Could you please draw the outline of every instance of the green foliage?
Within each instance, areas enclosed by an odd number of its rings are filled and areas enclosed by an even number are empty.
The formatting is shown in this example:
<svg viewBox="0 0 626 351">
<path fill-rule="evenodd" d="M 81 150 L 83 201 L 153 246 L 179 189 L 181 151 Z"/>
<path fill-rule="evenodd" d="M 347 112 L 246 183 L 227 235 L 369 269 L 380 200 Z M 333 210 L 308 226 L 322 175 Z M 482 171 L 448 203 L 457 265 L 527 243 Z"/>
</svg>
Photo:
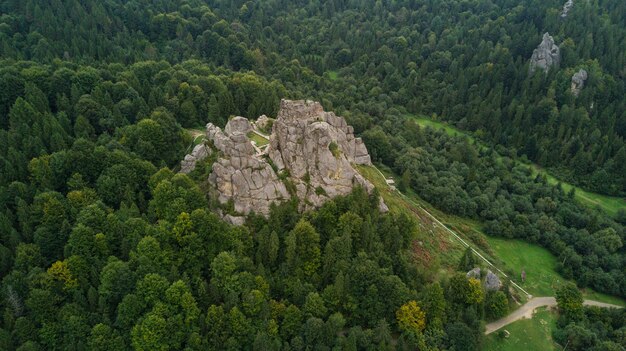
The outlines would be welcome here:
<svg viewBox="0 0 626 351">
<path fill-rule="evenodd" d="M 485 305 L 485 309 L 486 317 L 490 320 L 496 320 L 505 316 L 509 311 L 509 303 L 508 299 L 506 295 L 503 291 L 497 291 L 493 292 L 488 292 L 486 298 Z"/>
<path fill-rule="evenodd" d="M 340 156 L 341 152 L 337 143 L 333 141 L 329 144 L 329 146 L 328 147 L 330 151 L 335 158 L 337 158 Z"/>
<path fill-rule="evenodd" d="M 473 252 L 470 246 L 465 251 L 463 255 L 459 264 L 459 270 L 463 272 L 467 272 L 475 268 L 476 266 L 476 260 Z"/>
<path fill-rule="evenodd" d="M 488 233 L 538 242 L 558 254 L 563 274 L 602 291 L 624 295 L 623 226 L 596 212 L 582 209 L 561 191 L 505 158 L 464 139 L 445 136 L 406 121 L 405 114 L 422 112 L 454 123 L 511 156 L 525 156 L 543 166 L 549 165 L 563 179 L 603 193 L 624 195 L 626 168 L 623 62 L 617 43 L 624 42 L 623 1 L 578 3 L 567 20 L 560 20 L 551 3 L 534 0 L 527 3 L 482 1 L 478 2 L 333 2 L 302 4 L 298 2 L 190 2 L 82 1 L 10 1 L 0 4 L 0 197 L 0 264 L 3 318 L 0 328 L 0 348 L 26 350 L 313 349 L 476 349 L 480 339 L 481 285 L 456 276 L 442 289 L 428 283 L 435 278 L 416 267 L 411 250 L 418 228 L 403 216 L 379 214 L 377 195 L 368 196 L 362 189 L 330 202 L 314 213 L 299 214 L 297 200 L 273 208 L 269 218 L 250 218 L 246 227 L 234 229 L 206 210 L 212 202 L 194 180 L 205 181 L 210 160 L 192 177 L 172 173 L 191 142 L 183 129 L 211 122 L 222 127 L 230 115 L 276 116 L 280 97 L 315 98 L 347 119 L 367 145 L 374 162 L 383 162 L 402 176 L 398 185 L 404 191 L 413 191 L 441 209 L 485 221 Z M 563 46 L 562 68 L 528 77 L 526 62 L 542 33 L 549 30 Z M 396 312 L 408 301 L 419 301 L 425 312 L 424 336 L 406 333 L 397 340 Z M 618 330 L 596 337 L 576 325 L 564 332 L 563 339 L 578 336 L 572 347 L 584 348 L 601 339 L 604 349 L 618 342 Z M 577 99 L 569 91 L 572 73 L 584 67 L 591 76 Z M 337 158 L 340 151 L 335 141 L 328 148 Z"/>
<path fill-rule="evenodd" d="M 583 318 L 583 298 L 582 294 L 575 284 L 571 283 L 567 283 L 557 289 L 556 294 L 556 298 L 559 309 L 564 316 L 570 320 L 576 321 Z"/>
</svg>

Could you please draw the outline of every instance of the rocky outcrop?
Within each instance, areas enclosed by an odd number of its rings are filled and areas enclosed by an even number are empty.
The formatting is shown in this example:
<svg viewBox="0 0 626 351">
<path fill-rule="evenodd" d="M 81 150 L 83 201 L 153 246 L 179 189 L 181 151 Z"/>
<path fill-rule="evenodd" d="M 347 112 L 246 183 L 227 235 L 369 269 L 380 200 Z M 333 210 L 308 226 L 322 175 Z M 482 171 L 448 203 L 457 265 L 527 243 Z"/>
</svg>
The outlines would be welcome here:
<svg viewBox="0 0 626 351">
<path fill-rule="evenodd" d="M 561 15 L 562 18 L 566 18 L 569 12 L 573 6 L 574 5 L 573 0 L 569 0 L 564 4 L 563 9 Z"/>
<path fill-rule="evenodd" d="M 210 155 L 211 151 L 204 143 L 202 143 L 195 146 L 191 153 L 185 156 L 185 157 L 181 162 L 181 166 L 180 173 L 188 174 L 194 170 L 198 161 L 200 161 L 204 159 Z"/>
<path fill-rule="evenodd" d="M 530 60 L 529 73 L 532 74 L 538 69 L 542 70 L 546 73 L 553 67 L 557 67 L 560 63 L 560 49 L 555 43 L 553 37 L 546 32 L 543 36 L 542 42 L 540 44 L 534 51 Z"/>
<path fill-rule="evenodd" d="M 270 119 L 261 117 L 253 124 L 243 117 L 236 117 L 230 120 L 223 130 L 211 123 L 207 125 L 206 135 L 219 156 L 213 167 L 209 180 L 217 190 L 218 201 L 225 205 L 232 202 L 233 210 L 239 216 L 233 216 L 232 210 L 223 217 L 233 224 L 243 224 L 243 216 L 253 212 L 265 215 L 269 214 L 270 204 L 285 201 L 294 196 L 300 198 L 301 209 L 312 209 L 320 206 L 330 198 L 350 193 L 356 185 L 360 185 L 370 192 L 374 189 L 373 185 L 359 174 L 352 165 L 371 165 L 371 159 L 361 139 L 355 137 L 353 128 L 342 118 L 331 112 L 325 112 L 318 102 L 282 100 L 278 116 L 274 121 L 267 150 L 262 151 L 254 146 L 248 137 L 249 133 L 258 129 L 260 124 L 269 123 Z M 380 211 L 388 211 L 381 198 Z M 290 185 L 291 193 L 287 191 L 286 183 Z"/>
<path fill-rule="evenodd" d="M 575 96 L 577 97 L 583 88 L 586 80 L 587 80 L 588 76 L 587 70 L 581 69 L 579 71 L 572 76 L 571 83 L 571 93 Z"/>
</svg>

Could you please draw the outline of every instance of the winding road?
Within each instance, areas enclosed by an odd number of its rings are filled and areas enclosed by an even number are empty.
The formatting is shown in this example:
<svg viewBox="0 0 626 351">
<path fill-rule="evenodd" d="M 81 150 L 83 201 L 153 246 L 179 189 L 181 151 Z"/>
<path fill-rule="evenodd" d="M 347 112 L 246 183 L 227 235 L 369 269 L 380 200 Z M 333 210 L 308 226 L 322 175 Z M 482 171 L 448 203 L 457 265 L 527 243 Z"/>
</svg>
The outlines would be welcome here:
<svg viewBox="0 0 626 351">
<path fill-rule="evenodd" d="M 493 322 L 486 325 L 486 329 L 485 334 L 489 334 L 507 325 L 524 318 L 532 318 L 532 313 L 536 308 L 545 306 L 552 307 L 557 305 L 556 299 L 553 297 L 534 297 L 518 309 L 499 320 Z M 606 308 L 623 308 L 621 306 L 590 300 L 584 300 L 583 305 L 590 306 L 594 306 Z"/>
</svg>

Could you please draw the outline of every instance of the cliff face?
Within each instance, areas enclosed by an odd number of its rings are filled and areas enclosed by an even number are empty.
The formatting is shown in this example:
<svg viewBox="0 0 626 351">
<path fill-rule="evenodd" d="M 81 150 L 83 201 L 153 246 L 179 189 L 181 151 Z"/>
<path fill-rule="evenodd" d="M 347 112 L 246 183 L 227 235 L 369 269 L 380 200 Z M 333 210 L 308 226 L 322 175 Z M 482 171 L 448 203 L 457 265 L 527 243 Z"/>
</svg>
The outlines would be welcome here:
<svg viewBox="0 0 626 351">
<path fill-rule="evenodd" d="M 254 123 L 242 117 L 234 117 L 223 130 L 209 123 L 206 136 L 212 145 L 213 152 L 218 152 L 219 157 L 213 165 L 209 181 L 215 186 L 220 204 L 232 203 L 237 216 L 227 215 L 223 217 L 236 225 L 243 222 L 243 216 L 253 212 L 265 215 L 269 214 L 271 204 L 285 201 L 294 196 L 299 197 L 302 210 L 312 209 L 320 206 L 330 198 L 350 193 L 356 185 L 361 186 L 371 193 L 373 185 L 359 174 L 352 165 L 371 165 L 370 157 L 361 139 L 354 137 L 353 128 L 342 118 L 331 112 L 325 112 L 318 102 L 282 100 L 277 118 L 273 121 L 271 135 L 266 137 L 256 126 L 268 125 L 267 116 Z M 387 211 L 386 207 L 381 199 L 380 210 Z M 265 140 L 269 145 L 258 145 L 257 142 Z"/>
</svg>

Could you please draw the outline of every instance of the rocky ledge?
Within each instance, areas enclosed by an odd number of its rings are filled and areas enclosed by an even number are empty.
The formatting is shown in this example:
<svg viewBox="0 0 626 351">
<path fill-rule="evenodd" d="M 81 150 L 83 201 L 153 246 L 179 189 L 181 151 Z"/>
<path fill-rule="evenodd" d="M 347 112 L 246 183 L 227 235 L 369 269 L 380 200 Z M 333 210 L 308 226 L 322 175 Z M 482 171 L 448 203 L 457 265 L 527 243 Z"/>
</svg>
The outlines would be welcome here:
<svg viewBox="0 0 626 351">
<path fill-rule="evenodd" d="M 270 123 L 269 117 L 263 116 L 253 123 L 242 117 L 236 117 L 230 120 L 223 130 L 211 123 L 207 125 L 206 136 L 214 153 L 218 152 L 218 159 L 213 165 L 209 180 L 216 188 L 218 200 L 222 205 L 233 204 L 224 218 L 234 224 L 242 224 L 244 216 L 252 212 L 264 215 L 269 214 L 271 204 L 286 201 L 295 196 L 299 199 L 302 211 L 319 207 L 329 199 L 350 193 L 355 186 L 361 186 L 370 193 L 375 187 L 357 172 L 353 165 L 371 165 L 371 159 L 361 139 L 355 137 L 353 128 L 346 123 L 345 119 L 330 112 L 325 112 L 318 102 L 282 100 L 277 118 Z M 268 145 L 257 145 L 250 137 L 254 135 L 256 140 L 268 138 Z M 258 127 L 271 125 L 271 136 L 266 136 Z M 381 198 L 380 211 L 388 211 Z M 194 161 L 199 158 L 194 155 Z"/>
</svg>

